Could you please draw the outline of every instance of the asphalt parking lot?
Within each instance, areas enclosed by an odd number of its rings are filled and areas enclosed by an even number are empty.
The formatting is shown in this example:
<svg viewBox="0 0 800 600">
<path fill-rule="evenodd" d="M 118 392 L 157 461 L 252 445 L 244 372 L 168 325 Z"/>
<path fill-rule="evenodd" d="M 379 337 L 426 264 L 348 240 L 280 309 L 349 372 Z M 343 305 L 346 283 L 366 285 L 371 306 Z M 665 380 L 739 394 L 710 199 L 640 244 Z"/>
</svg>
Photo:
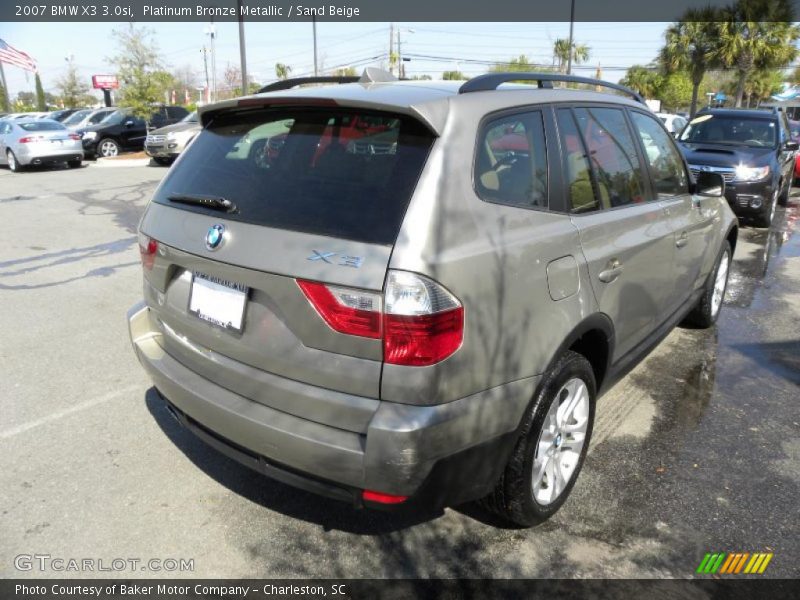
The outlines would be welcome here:
<svg viewBox="0 0 800 600">
<path fill-rule="evenodd" d="M 142 295 L 135 226 L 148 197 L 166 171 L 156 166 L 102 168 L 94 164 L 81 169 L 14 173 L 0 169 L 0 222 L 4 223 L 0 259 L 0 516 L 0 577 L 93 576 L 89 573 L 17 571 L 14 558 L 23 553 L 82 559 L 194 559 L 193 572 L 123 571 L 101 574 L 132 577 L 689 577 L 706 552 L 773 551 L 767 577 L 797 577 L 800 537 L 797 515 L 800 478 L 800 234 L 796 231 L 800 200 L 795 194 L 770 231 L 742 226 L 726 303 L 717 327 L 707 331 L 677 329 L 638 367 L 599 402 L 595 434 L 587 462 L 569 501 L 551 521 L 532 530 L 499 528 L 492 518 L 470 505 L 435 514 L 393 515 L 360 511 L 262 478 L 208 448 L 179 427 L 160 406 L 129 345 L 125 313 Z"/>
</svg>

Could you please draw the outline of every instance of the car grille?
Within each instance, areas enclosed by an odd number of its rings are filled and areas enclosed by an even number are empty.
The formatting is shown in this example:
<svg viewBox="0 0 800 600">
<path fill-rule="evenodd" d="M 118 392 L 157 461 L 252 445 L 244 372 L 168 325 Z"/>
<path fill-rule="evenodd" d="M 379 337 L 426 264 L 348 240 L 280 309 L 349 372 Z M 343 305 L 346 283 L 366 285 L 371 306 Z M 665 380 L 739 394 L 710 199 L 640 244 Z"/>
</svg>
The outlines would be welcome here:
<svg viewBox="0 0 800 600">
<path fill-rule="evenodd" d="M 166 138 L 166 135 L 148 135 L 146 139 L 146 144 L 163 144 Z"/>
<path fill-rule="evenodd" d="M 690 165 L 691 174 L 696 177 L 701 171 L 713 172 L 721 174 L 726 183 L 730 183 L 734 181 L 735 177 L 735 169 L 727 167 L 705 167 Z"/>
</svg>

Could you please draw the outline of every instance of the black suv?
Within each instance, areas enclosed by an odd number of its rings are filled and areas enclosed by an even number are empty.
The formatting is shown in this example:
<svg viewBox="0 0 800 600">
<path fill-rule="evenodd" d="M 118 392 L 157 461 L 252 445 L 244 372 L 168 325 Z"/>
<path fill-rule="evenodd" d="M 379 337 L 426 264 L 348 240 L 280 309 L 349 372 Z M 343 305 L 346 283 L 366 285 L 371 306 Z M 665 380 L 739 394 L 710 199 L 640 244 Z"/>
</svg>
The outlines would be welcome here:
<svg viewBox="0 0 800 600">
<path fill-rule="evenodd" d="M 791 139 L 788 120 L 785 113 L 776 110 L 708 109 L 698 113 L 682 132 L 679 141 L 694 176 L 702 172 L 716 172 L 722 175 L 726 183 L 725 195 L 732 209 L 738 216 L 752 218 L 759 227 L 770 227 L 777 203 L 786 204 L 792 184 L 795 153 L 799 145 Z"/>
<path fill-rule="evenodd" d="M 116 110 L 98 124 L 84 128 L 78 131 L 82 138 L 83 147 L 85 154 L 103 157 L 117 156 L 121 150 L 141 150 L 144 146 L 148 128 L 159 128 L 178 122 L 189 114 L 186 108 L 179 106 L 163 106 L 156 109 L 147 121 L 138 117 L 134 117 L 125 109 Z"/>
</svg>

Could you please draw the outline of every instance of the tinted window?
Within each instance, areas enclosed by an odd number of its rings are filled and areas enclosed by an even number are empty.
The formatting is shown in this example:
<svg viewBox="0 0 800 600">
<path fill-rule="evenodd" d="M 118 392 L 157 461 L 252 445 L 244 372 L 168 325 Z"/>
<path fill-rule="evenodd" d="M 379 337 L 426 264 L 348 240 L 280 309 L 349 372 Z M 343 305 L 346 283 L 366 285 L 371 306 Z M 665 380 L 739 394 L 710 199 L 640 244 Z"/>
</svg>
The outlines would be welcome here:
<svg viewBox="0 0 800 600">
<path fill-rule="evenodd" d="M 476 186 L 480 197 L 489 201 L 523 207 L 547 207 L 547 172 L 546 149 L 543 122 L 541 112 L 534 112 L 504 117 L 490 122 L 485 128 L 480 138 L 475 167 Z"/>
<path fill-rule="evenodd" d="M 722 115 L 704 114 L 693 119 L 679 137 L 681 141 L 692 143 L 712 143 L 732 145 L 743 145 L 755 147 L 774 147 L 777 143 L 777 121 L 772 119 L 752 117 L 741 117 L 733 115 Z"/>
<path fill-rule="evenodd" d="M 87 110 L 81 110 L 74 113 L 66 119 L 63 123 L 66 125 L 71 125 L 80 123 L 83 119 L 89 115 L 91 111 Z"/>
<path fill-rule="evenodd" d="M 573 212 L 588 212 L 599 208 L 592 180 L 590 168 L 583 142 L 578 132 L 571 109 L 561 109 L 556 112 L 562 150 L 564 157 L 564 168 L 568 194 L 568 205 Z"/>
<path fill-rule="evenodd" d="M 265 110 L 223 113 L 200 133 L 168 175 L 153 200 L 181 209 L 267 226 L 381 244 L 393 244 L 432 142 L 432 136 L 420 123 L 409 117 L 386 114 L 365 114 L 344 109 Z M 169 196 L 183 194 L 223 197 L 236 204 L 238 212 L 220 214 L 202 207 L 171 202 Z"/>
<path fill-rule="evenodd" d="M 627 125 L 622 110 L 605 108 L 579 108 L 574 111 L 578 126 L 585 143 L 602 207 L 617 207 L 645 201 L 643 180 L 640 165 L 633 138 Z"/>
<path fill-rule="evenodd" d="M 118 111 L 109 112 L 107 111 L 103 111 L 95 114 L 90 117 L 87 124 L 97 124 L 104 121 L 112 115 L 117 114 Z"/>
<path fill-rule="evenodd" d="M 668 134 L 663 129 L 653 118 L 642 113 L 631 111 L 631 116 L 635 127 L 644 147 L 646 160 L 648 162 L 655 190 L 659 198 L 671 197 L 676 195 L 688 193 L 688 180 L 682 158 Z"/>
<path fill-rule="evenodd" d="M 64 130 L 65 128 L 63 124 L 49 120 L 43 120 L 34 122 L 20 123 L 19 127 L 29 132 L 40 131 L 55 131 Z"/>
</svg>

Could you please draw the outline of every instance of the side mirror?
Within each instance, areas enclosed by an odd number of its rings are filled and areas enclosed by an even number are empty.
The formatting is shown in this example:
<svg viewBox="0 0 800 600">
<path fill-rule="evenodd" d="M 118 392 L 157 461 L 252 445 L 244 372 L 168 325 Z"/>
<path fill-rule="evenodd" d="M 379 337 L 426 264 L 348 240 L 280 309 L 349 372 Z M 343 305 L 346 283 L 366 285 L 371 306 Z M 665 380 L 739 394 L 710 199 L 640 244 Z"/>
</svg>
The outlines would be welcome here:
<svg viewBox="0 0 800 600">
<path fill-rule="evenodd" d="M 701 172 L 696 175 L 695 180 L 694 193 L 701 196 L 712 197 L 723 197 L 725 190 L 725 182 L 722 174 L 711 172 Z"/>
<path fill-rule="evenodd" d="M 133 120 L 129 120 L 125 122 L 125 127 L 127 127 L 129 128 L 134 126 L 134 122 Z"/>
<path fill-rule="evenodd" d="M 785 141 L 784 148 L 786 151 L 797 151 L 800 147 L 800 143 L 791 140 L 786 142 Z"/>
</svg>

